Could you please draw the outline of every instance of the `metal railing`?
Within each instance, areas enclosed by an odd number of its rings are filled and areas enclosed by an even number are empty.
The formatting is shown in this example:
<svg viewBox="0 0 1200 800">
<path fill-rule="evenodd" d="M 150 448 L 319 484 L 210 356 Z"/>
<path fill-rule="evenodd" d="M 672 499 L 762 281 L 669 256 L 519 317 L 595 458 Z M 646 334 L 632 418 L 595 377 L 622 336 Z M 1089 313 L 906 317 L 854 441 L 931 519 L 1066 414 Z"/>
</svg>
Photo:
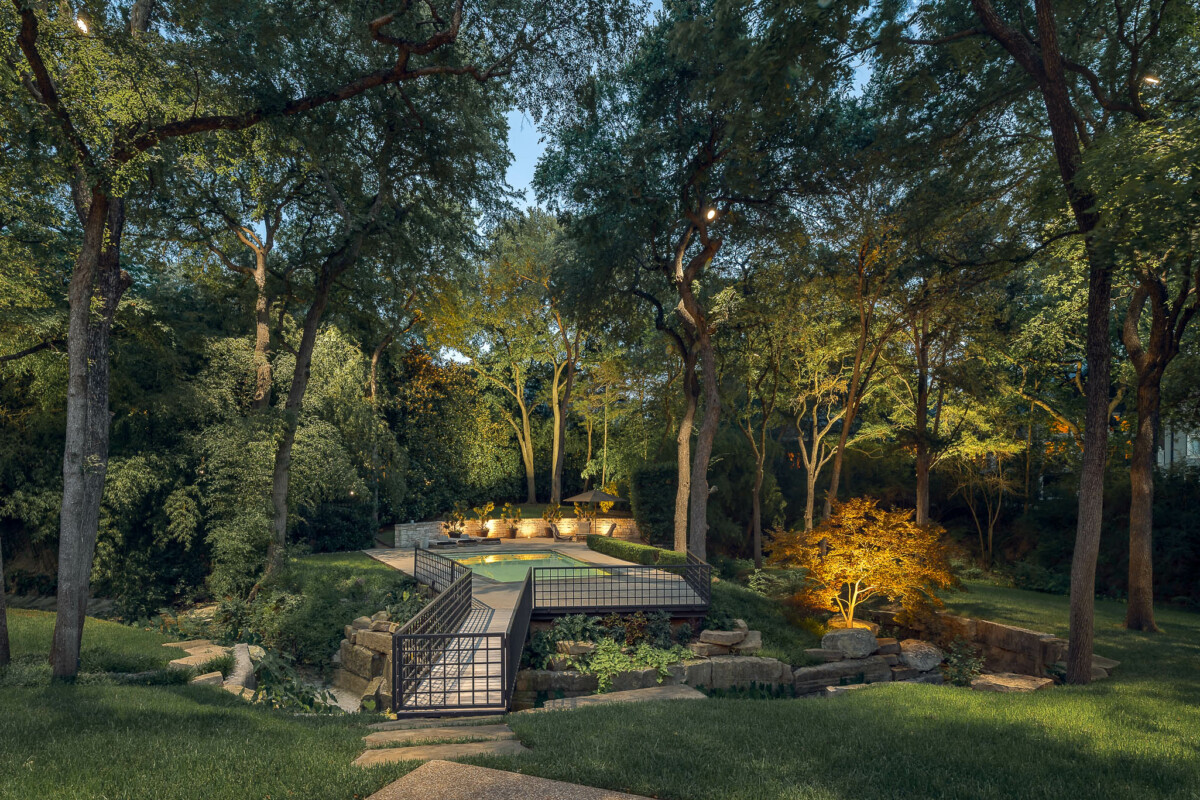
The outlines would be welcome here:
<svg viewBox="0 0 1200 800">
<path fill-rule="evenodd" d="M 419 581 L 440 590 L 440 594 L 393 636 L 392 666 L 393 711 L 416 714 L 458 713 L 508 708 L 531 618 L 534 614 L 591 613 L 625 613 L 655 609 L 683 613 L 704 613 L 711 599 L 711 566 L 689 553 L 686 564 L 649 566 L 631 565 L 535 568 L 528 570 L 505 633 L 462 631 L 473 607 L 473 571 L 458 562 L 417 547 L 414 554 L 414 572 Z"/>
<path fill-rule="evenodd" d="M 641 565 L 554 567 L 534 568 L 530 570 L 533 587 L 533 610 L 535 614 L 581 613 L 624 613 L 658 609 L 683 613 L 700 613 L 708 608 L 711 592 L 711 566 L 690 555 L 688 563 L 676 565 Z"/>
<path fill-rule="evenodd" d="M 414 550 L 414 575 L 418 581 L 443 592 L 465 574 L 471 574 L 470 568 L 456 561 L 442 556 L 417 546 Z"/>
</svg>

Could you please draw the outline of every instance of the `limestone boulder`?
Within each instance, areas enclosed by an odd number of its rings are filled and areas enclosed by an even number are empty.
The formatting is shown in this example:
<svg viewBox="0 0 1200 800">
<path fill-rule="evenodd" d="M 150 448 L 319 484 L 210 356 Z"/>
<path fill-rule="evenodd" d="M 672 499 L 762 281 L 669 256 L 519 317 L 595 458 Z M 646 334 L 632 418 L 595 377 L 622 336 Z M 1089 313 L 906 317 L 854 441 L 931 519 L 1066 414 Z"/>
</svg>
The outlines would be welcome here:
<svg viewBox="0 0 1200 800">
<path fill-rule="evenodd" d="M 882 656 L 871 656 L 863 659 L 850 659 L 814 666 L 796 668 L 792 673 L 794 689 L 799 694 L 806 694 L 824 691 L 825 687 L 832 685 L 847 685 L 860 683 L 891 682 L 891 668 Z"/>
<path fill-rule="evenodd" d="M 892 678 L 893 681 L 903 681 L 913 679 L 921 675 L 920 671 L 911 667 L 900 665 L 900 666 L 891 666 Z"/>
<path fill-rule="evenodd" d="M 715 656 L 728 655 L 731 651 L 730 647 L 722 645 L 705 642 L 693 642 L 688 645 L 688 649 L 697 656 L 702 657 L 711 657 Z"/>
<path fill-rule="evenodd" d="M 391 615 L 386 611 L 379 611 L 372 615 L 370 619 L 373 621 L 389 621 Z"/>
<path fill-rule="evenodd" d="M 842 652 L 847 659 L 859 659 L 871 655 L 876 649 L 876 638 L 873 632 L 868 628 L 843 628 L 832 630 L 823 636 L 821 642 L 821 649 L 836 650 Z"/>
<path fill-rule="evenodd" d="M 903 664 L 920 672 L 925 672 L 936 668 L 944 660 L 944 655 L 941 650 L 934 645 L 917 639 L 906 639 L 900 643 L 900 659 Z"/>
<path fill-rule="evenodd" d="M 881 655 L 896 654 L 900 654 L 900 647 L 898 639 L 887 637 L 876 638 L 876 652 Z"/>
<path fill-rule="evenodd" d="M 216 671 L 194 677 L 188 682 L 193 685 L 210 685 L 221 686 L 223 682 L 222 672 Z"/>
<path fill-rule="evenodd" d="M 870 631 L 874 635 L 878 635 L 881 626 L 878 623 L 867 620 L 859 619 L 854 619 L 852 629 L 865 629 Z M 828 628 L 838 630 L 847 629 L 844 619 L 838 616 L 830 620 L 828 624 Z"/>
<path fill-rule="evenodd" d="M 352 627 L 358 630 L 364 630 L 369 629 L 372 621 L 370 617 L 362 616 L 353 620 L 351 624 Z"/>
<path fill-rule="evenodd" d="M 736 687 L 748 687 L 752 684 L 775 686 L 790 681 L 790 666 L 771 658 L 732 656 L 721 656 L 711 659 L 711 681 L 708 686 L 715 689 L 728 689 Z"/>
<path fill-rule="evenodd" d="M 597 647 L 595 643 L 584 641 L 561 641 L 556 644 L 556 651 L 562 655 L 578 656 L 591 655 L 596 651 Z"/>
<path fill-rule="evenodd" d="M 551 671 L 565 671 L 571 669 L 573 665 L 572 659 L 568 656 L 564 655 L 556 655 L 549 658 L 549 667 Z"/>
<path fill-rule="evenodd" d="M 250 654 L 249 645 L 242 643 L 238 643 L 232 649 L 235 663 L 233 668 L 225 679 L 223 684 L 228 687 L 244 687 L 252 690 L 256 688 L 256 680 L 253 663 Z"/>
<path fill-rule="evenodd" d="M 843 660 L 846 656 L 843 652 L 839 650 L 819 648 L 811 648 L 804 651 L 810 658 L 826 662 L 831 662 Z"/>
<path fill-rule="evenodd" d="M 761 631 L 748 631 L 743 639 L 737 644 L 733 646 L 733 651 L 740 655 L 756 655 L 763 647 Z"/>
<path fill-rule="evenodd" d="M 1011 673 L 982 674 L 971 682 L 971 690 L 1004 693 L 1027 693 L 1049 688 L 1053 685 L 1053 681 L 1049 678 Z"/>
<path fill-rule="evenodd" d="M 707 659 L 687 660 L 680 665 L 684 670 L 683 682 L 692 687 L 702 686 L 709 687 L 712 682 L 712 661 Z"/>
<path fill-rule="evenodd" d="M 390 633 L 365 630 L 360 630 L 355 637 L 356 646 L 365 647 L 376 652 L 386 654 L 392 652 L 393 638 Z"/>
<path fill-rule="evenodd" d="M 747 635 L 747 631 L 741 630 L 724 631 L 710 630 L 706 630 L 701 632 L 698 640 L 702 643 L 714 644 L 729 647 L 740 643 Z"/>
<path fill-rule="evenodd" d="M 657 669 L 649 668 L 640 670 L 634 670 L 618 673 L 613 676 L 611 691 L 625 691 L 637 689 L 650 688 L 658 685 L 659 674 Z"/>
</svg>

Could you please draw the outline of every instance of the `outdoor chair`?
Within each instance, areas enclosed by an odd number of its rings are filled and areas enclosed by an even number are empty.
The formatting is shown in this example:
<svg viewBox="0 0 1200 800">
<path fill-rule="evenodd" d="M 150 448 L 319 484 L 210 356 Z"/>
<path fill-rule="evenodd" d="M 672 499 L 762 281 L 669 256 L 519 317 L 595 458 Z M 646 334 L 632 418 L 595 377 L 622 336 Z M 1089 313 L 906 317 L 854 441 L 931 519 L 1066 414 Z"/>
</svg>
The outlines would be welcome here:
<svg viewBox="0 0 1200 800">
<path fill-rule="evenodd" d="M 479 544 L 483 545 L 496 546 L 501 545 L 502 539 L 498 537 L 488 537 L 480 540 Z"/>
<path fill-rule="evenodd" d="M 568 536 L 561 533 L 556 524 L 552 523 L 550 525 L 552 536 L 556 541 L 571 542 L 579 541 L 577 535 Z"/>
</svg>

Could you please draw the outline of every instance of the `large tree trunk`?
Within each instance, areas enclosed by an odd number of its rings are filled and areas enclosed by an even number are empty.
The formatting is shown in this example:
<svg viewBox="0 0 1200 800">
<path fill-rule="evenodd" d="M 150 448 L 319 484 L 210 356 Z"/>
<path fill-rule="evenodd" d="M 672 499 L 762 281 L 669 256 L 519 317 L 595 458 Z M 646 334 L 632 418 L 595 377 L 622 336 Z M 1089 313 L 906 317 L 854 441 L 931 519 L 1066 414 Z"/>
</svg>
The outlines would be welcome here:
<svg viewBox="0 0 1200 800">
<path fill-rule="evenodd" d="M 1139 381 L 1136 400 L 1138 421 L 1130 468 L 1131 483 L 1129 576 L 1126 627 L 1131 630 L 1158 631 L 1154 618 L 1153 599 L 1152 527 L 1153 521 L 1154 471 L 1160 400 L 1159 375 L 1155 372 Z"/>
<path fill-rule="evenodd" d="M 917 386 L 915 412 L 915 448 L 916 506 L 915 523 L 922 526 L 929 524 L 929 486 L 931 463 L 929 432 L 929 346 L 927 324 L 927 319 L 923 316 L 914 325 L 914 339 L 917 368 Z"/>
<path fill-rule="evenodd" d="M 691 440 L 699 393 L 695 371 L 695 356 L 693 352 L 684 353 L 684 365 L 683 382 L 685 405 L 677 433 L 677 485 L 674 518 L 674 549 L 679 552 L 686 552 L 688 548 L 688 503 L 691 485 Z"/>
<path fill-rule="evenodd" d="M 322 316 L 328 304 L 329 294 L 336 276 L 327 264 L 316 285 L 312 302 L 305 316 L 301 341 L 297 351 L 295 369 L 284 408 L 284 431 L 276 450 L 272 480 L 273 536 L 267 569 L 276 567 L 287 543 L 288 501 L 291 456 L 310 372 L 312 356 Z"/>
<path fill-rule="evenodd" d="M 121 295 L 128 286 L 128 276 L 121 273 L 119 250 L 124 221 L 124 201 L 106 195 L 98 189 L 92 191 L 84 225 L 84 239 L 69 289 L 70 317 L 68 335 L 69 366 L 66 435 L 63 465 L 64 485 L 60 521 L 57 612 L 50 657 L 54 678 L 71 679 L 77 672 L 108 455 L 109 415 L 109 344 L 111 327 Z M 94 287 L 99 300 L 98 314 L 90 313 Z"/>
<path fill-rule="evenodd" d="M 1103 512 L 1104 476 L 1108 438 L 1110 368 L 1109 326 L 1111 295 L 1111 270 L 1097 254 L 1091 254 L 1087 324 L 1087 347 L 1088 369 L 1084 446 L 1079 492 L 1077 529 L 1071 574 L 1070 638 L 1067 678 L 1070 683 L 1087 683 L 1091 681 L 1094 638 L 1094 608 L 1095 580 Z"/>
<path fill-rule="evenodd" d="M 719 422 L 720 404 L 716 372 L 716 358 L 709 335 L 702 328 L 698 340 L 704 391 L 704 408 L 692 461 L 689 509 L 688 550 L 701 560 L 706 560 L 707 516 L 707 505 L 709 497 L 709 485 L 707 479 L 707 470 Z"/>
</svg>

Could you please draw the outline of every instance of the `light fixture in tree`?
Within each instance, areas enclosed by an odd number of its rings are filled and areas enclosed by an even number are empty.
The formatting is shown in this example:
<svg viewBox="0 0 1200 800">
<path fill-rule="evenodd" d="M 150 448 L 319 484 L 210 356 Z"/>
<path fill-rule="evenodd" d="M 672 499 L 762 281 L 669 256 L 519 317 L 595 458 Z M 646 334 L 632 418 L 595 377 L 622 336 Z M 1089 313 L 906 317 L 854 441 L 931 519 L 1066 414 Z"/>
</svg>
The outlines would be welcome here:
<svg viewBox="0 0 1200 800">
<path fill-rule="evenodd" d="M 705 212 L 705 217 L 708 221 L 712 221 L 716 218 L 717 214 L 717 210 L 714 208 L 710 208 Z"/>
<path fill-rule="evenodd" d="M 1153 76 L 1148 75 L 1143 78 L 1143 81 L 1147 84 L 1153 86 L 1159 85 L 1161 82 L 1161 80 Z"/>
<path fill-rule="evenodd" d="M 88 18 L 86 14 L 81 12 L 76 16 L 75 23 L 78 30 L 85 35 L 89 33 L 90 29 L 90 26 Z"/>
</svg>

